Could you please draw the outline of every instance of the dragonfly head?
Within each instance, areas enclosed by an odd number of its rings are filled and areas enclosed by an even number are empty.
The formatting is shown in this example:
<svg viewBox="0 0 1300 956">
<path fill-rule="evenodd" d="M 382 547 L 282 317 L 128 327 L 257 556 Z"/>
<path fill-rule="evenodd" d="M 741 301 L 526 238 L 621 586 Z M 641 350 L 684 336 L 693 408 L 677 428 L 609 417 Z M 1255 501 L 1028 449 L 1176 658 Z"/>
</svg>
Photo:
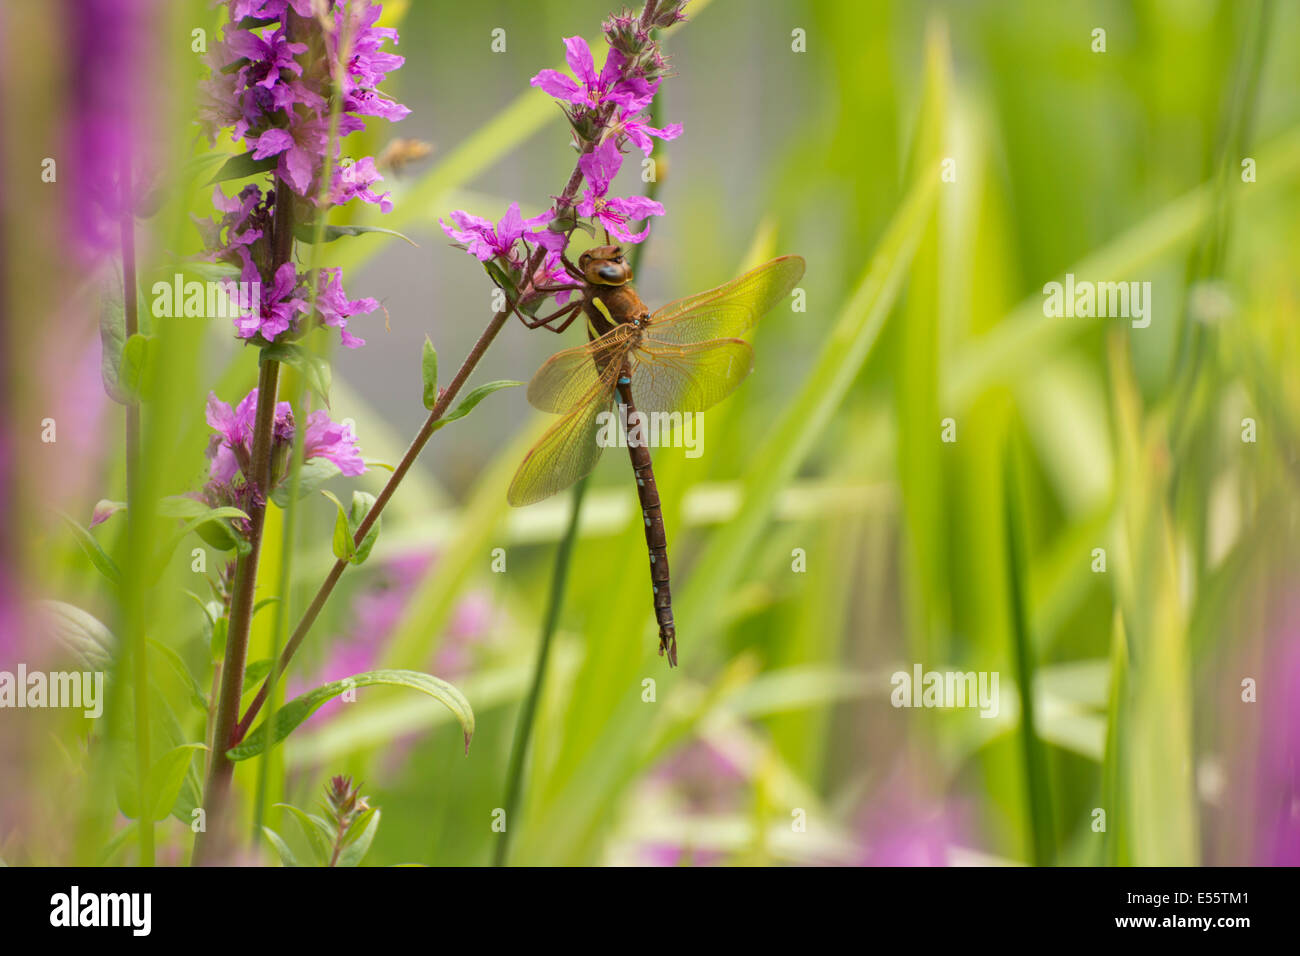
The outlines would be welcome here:
<svg viewBox="0 0 1300 956">
<path fill-rule="evenodd" d="M 580 255 L 578 266 L 589 284 L 616 286 L 622 285 L 632 280 L 631 266 L 625 260 L 621 246 L 595 246 Z"/>
</svg>

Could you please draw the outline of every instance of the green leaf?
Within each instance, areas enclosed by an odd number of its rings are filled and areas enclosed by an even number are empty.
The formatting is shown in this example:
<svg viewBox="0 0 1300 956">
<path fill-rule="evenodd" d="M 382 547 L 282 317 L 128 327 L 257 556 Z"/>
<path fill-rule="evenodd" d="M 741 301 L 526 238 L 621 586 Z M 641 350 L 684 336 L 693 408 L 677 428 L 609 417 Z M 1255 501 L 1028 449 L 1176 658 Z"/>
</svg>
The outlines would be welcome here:
<svg viewBox="0 0 1300 956">
<path fill-rule="evenodd" d="M 348 529 L 354 540 L 357 531 L 376 501 L 376 497 L 366 492 L 354 491 L 351 503 L 351 511 Z M 379 535 L 383 516 L 378 516 L 364 538 L 356 548 L 352 564 L 361 565 L 368 557 Z"/>
<path fill-rule="evenodd" d="M 192 518 L 207 511 L 209 507 L 203 502 L 191 497 L 180 495 L 165 497 L 159 501 L 156 511 L 161 517 Z"/>
<path fill-rule="evenodd" d="M 176 269 L 205 281 L 222 281 L 230 279 L 238 279 L 241 275 L 242 270 L 235 265 L 225 262 L 204 262 L 189 260 L 176 265 Z"/>
<path fill-rule="evenodd" d="M 348 512 L 336 496 L 326 489 L 320 492 L 337 506 L 337 515 L 333 532 L 332 545 L 334 556 L 340 560 L 352 562 L 356 554 L 356 550 L 353 539 L 353 532 L 350 524 Z"/>
<path fill-rule="evenodd" d="M 69 516 L 60 512 L 60 516 L 67 524 L 78 544 L 90 560 L 93 566 L 113 584 L 118 586 L 121 582 L 121 572 L 115 563 L 99 544 L 90 532 Z"/>
<path fill-rule="evenodd" d="M 253 150 L 233 157 L 226 161 L 208 182 L 207 185 L 213 185 L 227 180 L 240 179 L 270 171 L 276 168 L 278 164 L 278 156 L 271 156 L 257 161 L 252 158 Z"/>
<path fill-rule="evenodd" d="M 254 617 L 263 608 L 278 602 L 281 599 L 277 597 L 268 597 L 255 603 L 253 610 Z"/>
<path fill-rule="evenodd" d="M 296 859 L 287 843 L 274 831 L 264 825 L 262 829 L 265 835 L 275 849 L 285 867 L 300 867 L 301 865 Z"/>
<path fill-rule="evenodd" d="M 248 519 L 248 515 L 240 509 L 230 506 L 210 509 L 205 503 L 177 496 L 165 499 L 160 504 L 160 510 L 165 516 L 184 517 L 190 518 L 164 545 L 155 559 L 156 569 L 158 574 L 185 536 L 196 531 L 204 541 L 220 551 L 236 550 L 246 554 L 251 547 L 245 538 L 236 531 L 229 521 L 233 518 Z"/>
<path fill-rule="evenodd" d="M 113 401 L 125 405 L 132 403 L 122 388 L 120 382 L 122 355 L 126 339 L 125 328 L 125 317 L 122 290 L 122 281 L 120 275 L 114 281 L 106 282 L 101 297 L 99 324 L 102 351 L 101 364 L 101 378 L 106 392 Z"/>
<path fill-rule="evenodd" d="M 341 473 L 337 465 L 324 457 L 311 459 L 303 464 L 299 472 L 298 483 L 298 501 L 317 492 L 324 483 Z M 272 492 L 271 499 L 281 509 L 287 509 L 292 482 L 286 479 Z"/>
<path fill-rule="evenodd" d="M 327 225 L 324 229 L 321 241 L 325 244 L 344 237 L 351 237 L 371 233 L 383 234 L 401 239 L 414 247 L 418 248 L 418 244 L 407 236 L 394 230 L 375 226 L 353 225 Z M 295 229 L 295 237 L 300 241 L 313 244 L 316 240 L 316 225 L 311 223 L 300 223 Z"/>
<path fill-rule="evenodd" d="M 252 548 L 244 537 L 238 533 L 226 519 L 202 522 L 195 529 L 200 538 L 215 549 L 222 552 L 233 550 L 246 553 Z"/>
<path fill-rule="evenodd" d="M 332 382 L 332 371 L 329 363 L 325 358 L 314 353 L 300 345 L 291 343 L 276 343 L 261 349 L 259 362 L 273 360 L 291 366 L 302 374 L 307 385 L 322 401 L 328 408 L 330 387 Z"/>
<path fill-rule="evenodd" d="M 53 600 L 37 601 L 37 607 L 42 613 L 48 637 L 69 650 L 76 656 L 86 670 L 103 671 L 109 668 L 117 643 L 116 639 L 105 625 L 86 611 L 64 602 Z"/>
<path fill-rule="evenodd" d="M 126 404 L 136 404 L 143 398 L 151 397 L 156 376 L 155 372 L 151 337 L 137 333 L 127 339 L 123 348 L 119 378 L 119 387 L 128 400 Z"/>
<path fill-rule="evenodd" d="M 434 425 L 434 431 L 442 427 L 466 416 L 488 395 L 498 390 L 511 387 L 522 386 L 524 382 L 511 380 L 500 380 L 481 385 L 470 392 L 453 411 L 438 420 Z"/>
<path fill-rule="evenodd" d="M 380 812 L 378 808 L 371 808 L 362 814 L 354 821 L 345 837 L 345 847 L 340 854 L 336 864 L 337 867 L 355 867 L 359 865 L 371 846 L 377 831 L 380 820 Z"/>
<path fill-rule="evenodd" d="M 241 693 L 246 694 L 263 681 L 271 671 L 275 660 L 267 658 L 251 662 L 246 665 Z"/>
<path fill-rule="evenodd" d="M 438 395 L 438 364 L 437 353 L 430 339 L 426 336 L 422 357 L 423 403 L 426 409 L 432 410 L 436 403 Z"/>
<path fill-rule="evenodd" d="M 275 715 L 271 743 L 272 747 L 282 741 L 326 702 L 352 688 L 376 685 L 402 686 L 420 691 L 444 704 L 461 723 L 467 751 L 475 724 L 473 712 L 467 700 L 454 686 L 434 676 L 407 670 L 378 670 L 359 674 L 347 679 L 327 683 L 285 704 Z M 266 748 L 266 726 L 264 722 L 249 733 L 243 742 L 227 752 L 228 758 L 235 761 L 245 760 L 260 755 Z"/>
<path fill-rule="evenodd" d="M 151 767 L 148 775 L 147 800 L 150 821 L 156 822 L 167 818 L 180 793 L 195 750 L 207 750 L 205 744 L 191 743 L 177 746 L 161 756 Z M 118 797 L 122 813 L 129 818 L 138 818 L 141 812 L 138 789 L 133 775 L 127 774 L 118 780 Z"/>
<path fill-rule="evenodd" d="M 286 803 L 278 803 L 274 805 L 289 811 L 294 817 L 307 839 L 318 866 L 326 866 L 332 857 L 334 840 L 336 835 L 333 827 L 321 817 L 309 814 L 298 808 Z"/>
<path fill-rule="evenodd" d="M 229 625 L 228 618 L 222 616 L 214 622 L 212 630 L 211 647 L 214 661 L 223 661 L 225 652 Z"/>
<path fill-rule="evenodd" d="M 151 638 L 147 641 L 154 649 L 160 651 L 178 675 L 187 686 L 190 692 L 191 704 L 201 711 L 207 712 L 209 704 L 205 693 L 181 656 L 172 647 Z"/>
</svg>

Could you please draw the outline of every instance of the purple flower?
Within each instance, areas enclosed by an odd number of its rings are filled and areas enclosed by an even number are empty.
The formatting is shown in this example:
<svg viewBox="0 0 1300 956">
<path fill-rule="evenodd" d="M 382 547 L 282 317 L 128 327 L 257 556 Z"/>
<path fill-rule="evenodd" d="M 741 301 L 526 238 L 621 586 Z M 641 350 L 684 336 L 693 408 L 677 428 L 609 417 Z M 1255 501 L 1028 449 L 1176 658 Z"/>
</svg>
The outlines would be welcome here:
<svg viewBox="0 0 1300 956">
<path fill-rule="evenodd" d="M 221 484 L 231 484 L 237 475 L 246 474 L 250 466 L 253 434 L 255 427 L 259 391 L 255 388 L 232 410 L 231 406 L 219 400 L 215 393 L 210 393 L 206 409 L 206 421 L 218 434 L 214 436 L 208 451 L 210 462 L 210 478 Z M 292 430 L 292 415 L 290 402 L 278 402 L 276 409 L 276 430 L 281 431 L 286 427 Z"/>
<path fill-rule="evenodd" d="M 647 115 L 643 112 L 636 113 L 624 112 L 622 116 L 611 129 L 613 133 L 624 135 L 640 149 L 646 157 L 650 156 L 653 146 L 650 136 L 666 140 L 673 140 L 680 136 L 683 130 L 682 124 L 671 124 L 661 129 L 650 126 L 645 122 Z"/>
<path fill-rule="evenodd" d="M 484 262 L 497 258 L 511 259 L 515 242 L 522 238 L 530 238 L 549 248 L 557 239 L 563 244 L 563 236 L 537 227 L 544 227 L 553 216 L 549 210 L 533 218 L 523 219 L 517 202 L 511 204 L 502 220 L 496 226 L 490 221 L 459 210 L 452 213 L 451 217 L 457 228 L 453 228 L 444 221 L 440 220 L 443 229 L 451 238 L 464 245 L 467 252 Z"/>
<path fill-rule="evenodd" d="M 632 233 L 627 230 L 628 223 L 642 220 L 652 215 L 664 215 L 665 209 L 660 203 L 645 197 L 607 198 L 608 190 L 622 163 L 622 157 L 614 143 L 608 139 L 580 159 L 579 165 L 589 184 L 577 209 L 579 215 L 596 219 L 617 241 L 634 244 L 643 241 L 649 233 L 649 226 L 639 233 Z"/>
<path fill-rule="evenodd" d="M 281 157 L 277 170 L 277 175 L 301 196 L 314 195 L 314 177 L 328 147 L 329 137 L 329 121 L 319 117 L 293 125 L 289 130 L 274 128 L 258 136 L 252 158 L 259 159 L 277 155 Z M 362 128 L 361 121 L 342 115 L 339 130 L 341 136 Z"/>
<path fill-rule="evenodd" d="M 337 167 L 332 183 L 331 194 L 331 202 L 336 205 L 342 205 L 354 198 L 358 198 L 367 203 L 379 205 L 382 213 L 389 213 L 393 208 L 387 191 L 377 196 L 369 187 L 384 178 L 378 173 L 373 157 L 365 157 L 355 163 L 345 162 Z"/>
<path fill-rule="evenodd" d="M 260 187 L 251 183 L 235 195 L 227 198 L 219 186 L 213 188 L 213 205 L 224 214 L 220 221 L 193 219 L 199 229 L 207 252 L 202 258 L 207 261 L 237 261 L 242 264 L 249 261 L 248 247 L 264 236 L 266 221 L 265 201 Z"/>
<path fill-rule="evenodd" d="M 298 76 L 302 76 L 303 66 L 294 58 L 308 50 L 307 44 L 290 42 L 284 29 L 280 28 L 265 37 L 248 30 L 234 30 L 226 35 L 225 44 L 236 60 L 245 59 L 249 61 L 241 70 L 246 85 L 271 89 L 282 80 L 281 70 L 288 70 Z"/>
<path fill-rule="evenodd" d="M 925 786 L 906 766 L 900 766 L 875 794 L 871 803 L 860 816 L 859 837 L 864 846 L 857 861 L 860 866 L 951 866 L 951 847 L 969 843 L 965 808 L 927 794 Z"/>
<path fill-rule="evenodd" d="M 300 17 L 309 18 L 313 16 L 312 0 L 232 0 L 231 5 L 232 20 L 237 23 L 246 17 L 258 19 L 283 20 L 287 9 L 291 7 Z"/>
<path fill-rule="evenodd" d="M 350 424 L 331 422 L 326 411 L 318 410 L 309 414 L 303 441 L 304 461 L 316 458 L 322 458 L 333 462 L 344 476 L 355 476 L 365 473 L 366 467 L 356 443 L 356 436 Z"/>
<path fill-rule="evenodd" d="M 347 319 L 355 315 L 371 313 L 380 306 L 378 301 L 372 298 L 366 298 L 349 301 L 341 285 L 341 268 L 335 267 L 322 269 L 320 276 L 320 286 L 317 297 L 316 308 L 326 325 L 339 328 L 342 342 L 347 348 L 356 348 L 365 344 L 364 340 L 353 335 L 346 329 Z"/>
<path fill-rule="evenodd" d="M 296 294 L 299 288 L 299 280 L 295 266 L 291 261 L 279 267 L 270 286 L 261 285 L 261 304 L 256 312 L 249 312 L 236 317 L 237 334 L 240 338 L 249 339 L 260 335 L 265 342 L 271 342 L 294 325 L 297 315 L 308 311 L 308 303 Z M 258 271 L 251 261 L 246 264 L 242 278 L 247 282 L 261 281 Z"/>
<path fill-rule="evenodd" d="M 210 393 L 206 409 L 206 421 L 218 433 L 212 438 L 208 451 L 211 481 L 219 486 L 233 486 L 237 476 L 246 476 L 251 463 L 252 445 L 258 406 L 258 389 L 254 387 L 234 409 Z M 333 462 L 343 475 L 354 476 L 364 473 L 366 468 L 357 446 L 355 433 L 349 424 L 331 422 L 326 411 L 318 410 L 309 414 L 303 440 L 304 462 L 320 457 Z M 280 456 L 275 453 L 287 451 L 294 439 L 295 427 L 290 402 L 278 402 L 276 408 L 272 439 L 273 459 Z M 272 481 L 273 487 L 284 476 L 276 475 Z"/>
<path fill-rule="evenodd" d="M 600 75 L 596 74 L 592 55 L 586 41 L 581 37 L 565 38 L 566 62 L 581 84 L 553 69 L 543 69 L 529 83 L 557 99 L 585 109 L 596 109 L 607 103 L 613 103 L 631 112 L 638 112 L 647 106 L 657 90 L 658 82 L 651 83 L 639 77 L 626 75 L 627 58 L 618 49 L 610 49 Z"/>
</svg>

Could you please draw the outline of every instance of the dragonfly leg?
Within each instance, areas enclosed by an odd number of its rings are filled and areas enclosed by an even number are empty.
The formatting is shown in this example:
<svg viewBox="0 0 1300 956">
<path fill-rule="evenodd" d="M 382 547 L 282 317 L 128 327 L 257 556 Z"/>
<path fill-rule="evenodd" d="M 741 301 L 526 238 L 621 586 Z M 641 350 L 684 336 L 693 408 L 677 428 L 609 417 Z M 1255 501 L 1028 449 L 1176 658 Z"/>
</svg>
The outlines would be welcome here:
<svg viewBox="0 0 1300 956">
<path fill-rule="evenodd" d="M 565 306 L 548 316 L 530 319 L 516 308 L 516 313 L 525 326 L 530 329 L 543 328 L 556 332 L 562 332 L 571 323 L 581 307 L 583 300 L 578 300 Z M 558 327 L 552 327 L 549 323 L 565 316 L 569 317 Z"/>
<path fill-rule="evenodd" d="M 562 253 L 561 258 L 562 263 L 567 273 L 573 278 L 581 283 L 586 283 L 586 278 L 580 269 L 576 266 Z"/>
<path fill-rule="evenodd" d="M 516 302 L 509 302 L 510 309 L 528 329 L 534 329 L 542 326 L 553 319 L 554 315 L 543 319 L 531 318 L 521 310 Z"/>
<path fill-rule="evenodd" d="M 557 285 L 540 285 L 532 287 L 534 291 L 549 293 L 580 290 L 584 287 L 579 284 L 561 284 Z"/>
</svg>

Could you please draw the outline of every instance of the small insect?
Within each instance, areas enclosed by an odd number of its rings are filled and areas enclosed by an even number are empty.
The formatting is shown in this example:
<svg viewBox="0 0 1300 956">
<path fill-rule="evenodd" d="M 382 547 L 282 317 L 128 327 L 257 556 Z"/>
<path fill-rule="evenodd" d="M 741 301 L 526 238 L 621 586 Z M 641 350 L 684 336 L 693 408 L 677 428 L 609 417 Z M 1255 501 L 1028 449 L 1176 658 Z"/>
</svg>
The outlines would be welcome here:
<svg viewBox="0 0 1300 956">
<path fill-rule="evenodd" d="M 620 246 L 600 246 L 583 253 L 576 268 L 566 260 L 566 267 L 578 284 L 551 287 L 549 291 L 580 290 L 582 296 L 552 315 L 527 323 L 562 331 L 581 313 L 587 320 L 589 343 L 555 353 L 534 375 L 526 392 L 531 405 L 562 416 L 527 454 L 509 486 L 508 501 L 513 506 L 532 504 L 569 486 L 593 469 L 602 450 L 598 437 L 615 401 L 626 408 L 626 421 L 655 412 L 701 413 L 731 393 L 753 369 L 753 350 L 739 337 L 791 291 L 804 273 L 805 261 L 799 256 L 778 257 L 717 288 L 675 301 L 651 315 L 631 284 L 632 272 Z M 644 442 L 627 441 L 643 517 L 661 652 L 673 667 L 677 663 L 675 626 L 672 611 L 666 534 L 649 450 Z"/>
<path fill-rule="evenodd" d="M 402 175 L 408 165 L 426 157 L 432 153 L 434 147 L 429 142 L 413 139 L 398 138 L 390 142 L 380 154 L 376 161 L 378 167 L 388 169 L 398 176 Z"/>
</svg>

